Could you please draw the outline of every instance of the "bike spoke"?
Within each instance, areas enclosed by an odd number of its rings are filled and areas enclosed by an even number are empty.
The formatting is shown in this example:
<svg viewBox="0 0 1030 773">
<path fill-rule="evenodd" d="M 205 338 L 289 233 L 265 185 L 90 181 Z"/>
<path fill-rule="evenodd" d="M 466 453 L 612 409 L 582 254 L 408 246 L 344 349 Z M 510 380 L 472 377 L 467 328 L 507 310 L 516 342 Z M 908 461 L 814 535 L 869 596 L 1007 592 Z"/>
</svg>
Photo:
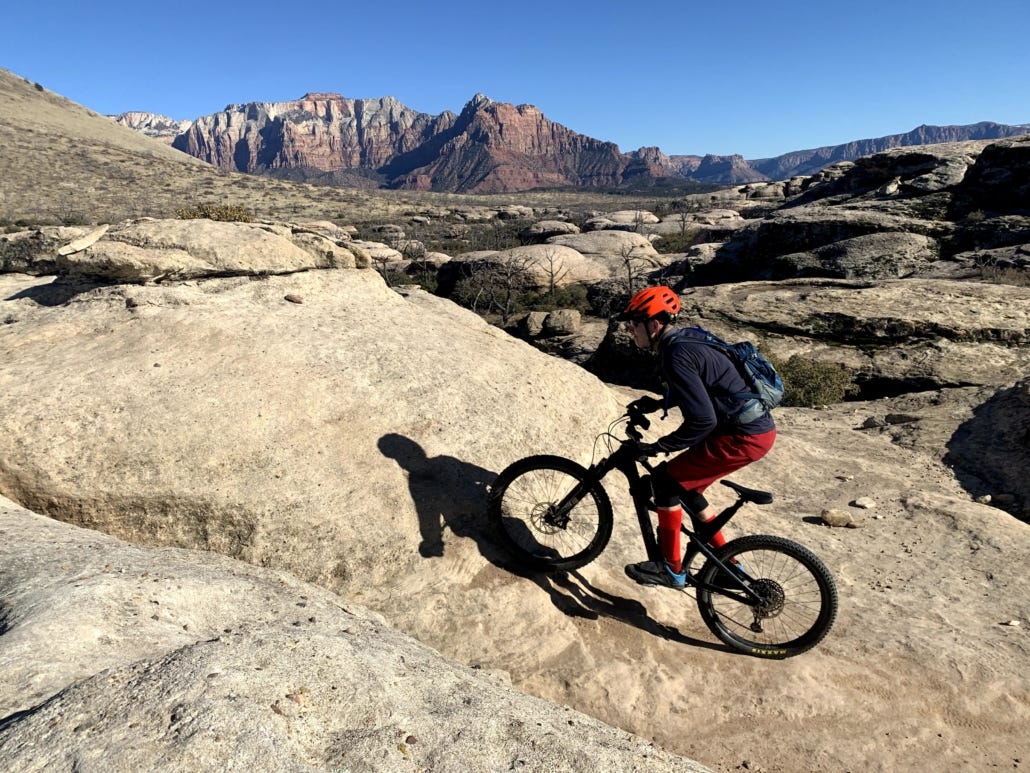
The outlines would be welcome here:
<svg viewBox="0 0 1030 773">
<path fill-rule="evenodd" d="M 505 491 L 501 510 L 503 526 L 511 539 L 528 553 L 536 553 L 546 556 L 554 552 L 555 557 L 574 555 L 585 549 L 596 536 L 600 516 L 596 503 L 588 495 L 568 513 L 558 517 L 557 506 L 577 485 L 578 481 L 560 470 L 539 469 L 527 472 L 512 482 Z"/>
<path fill-rule="evenodd" d="M 764 600 L 760 603 L 744 603 L 714 591 L 707 593 L 704 605 L 717 631 L 736 647 L 757 648 L 773 654 L 780 650 L 807 648 L 803 643 L 811 639 L 818 640 L 833 621 L 824 619 L 827 603 L 836 604 L 831 582 L 818 576 L 805 555 L 807 551 L 784 547 L 783 541 L 763 542 L 759 539 L 731 554 L 740 569 L 748 576 L 747 585 Z M 713 566 L 710 580 L 722 572 Z M 722 559 L 725 563 L 731 557 L 725 554 Z"/>
</svg>

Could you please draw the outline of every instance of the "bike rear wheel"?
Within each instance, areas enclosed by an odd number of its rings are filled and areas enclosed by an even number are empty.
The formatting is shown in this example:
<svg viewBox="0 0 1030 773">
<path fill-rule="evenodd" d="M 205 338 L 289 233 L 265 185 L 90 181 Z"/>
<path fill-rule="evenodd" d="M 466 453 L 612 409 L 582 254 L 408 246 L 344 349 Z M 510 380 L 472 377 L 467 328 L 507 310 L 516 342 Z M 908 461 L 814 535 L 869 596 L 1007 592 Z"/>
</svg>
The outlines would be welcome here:
<svg viewBox="0 0 1030 773">
<path fill-rule="evenodd" d="M 488 504 L 488 517 L 494 532 L 509 555 L 522 566 L 539 570 L 566 571 L 582 567 L 597 557 L 606 546 L 612 534 L 613 518 L 610 499 L 599 482 L 591 486 L 581 498 L 562 512 L 558 504 L 591 474 L 578 463 L 562 457 L 542 455 L 525 458 L 514 463 L 500 473 L 491 486 Z"/>
<path fill-rule="evenodd" d="M 716 557 L 725 564 L 732 561 L 734 573 L 763 599 L 760 603 L 744 603 L 745 592 L 712 560 L 707 561 L 697 576 L 702 585 L 716 585 L 732 590 L 737 598 L 732 598 L 699 586 L 697 600 L 701 617 L 712 632 L 723 642 L 735 650 L 752 655 L 774 658 L 790 657 L 811 649 L 827 635 L 835 620 L 838 602 L 835 584 L 829 571 L 816 555 L 803 546 L 784 538 L 766 535 L 750 535 L 732 541 L 716 552 Z"/>
</svg>

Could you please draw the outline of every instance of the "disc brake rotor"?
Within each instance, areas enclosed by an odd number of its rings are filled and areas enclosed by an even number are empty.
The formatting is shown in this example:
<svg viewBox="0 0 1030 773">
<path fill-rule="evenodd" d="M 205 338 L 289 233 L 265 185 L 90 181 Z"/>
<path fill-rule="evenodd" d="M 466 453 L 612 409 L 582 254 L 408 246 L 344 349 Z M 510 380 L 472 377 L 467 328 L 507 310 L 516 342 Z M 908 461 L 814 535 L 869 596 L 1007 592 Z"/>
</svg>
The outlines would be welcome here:
<svg viewBox="0 0 1030 773">
<path fill-rule="evenodd" d="M 554 534 L 567 528 L 569 519 L 567 515 L 563 516 L 559 516 L 553 503 L 541 502 L 535 505 L 530 513 L 530 519 L 534 525 L 540 532 L 548 534 Z"/>
</svg>

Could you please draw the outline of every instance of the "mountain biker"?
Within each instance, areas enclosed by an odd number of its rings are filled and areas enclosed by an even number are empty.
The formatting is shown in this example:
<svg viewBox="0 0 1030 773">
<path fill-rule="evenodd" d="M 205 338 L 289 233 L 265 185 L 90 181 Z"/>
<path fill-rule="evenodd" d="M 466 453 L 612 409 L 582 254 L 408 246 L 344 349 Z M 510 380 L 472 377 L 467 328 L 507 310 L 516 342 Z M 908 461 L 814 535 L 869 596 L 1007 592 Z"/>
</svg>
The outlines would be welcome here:
<svg viewBox="0 0 1030 773">
<path fill-rule="evenodd" d="M 639 443 L 641 456 L 683 452 L 656 467 L 653 481 L 658 519 L 658 540 L 664 562 L 646 561 L 625 566 L 626 574 L 641 584 L 683 587 L 686 581 L 679 536 L 683 516 L 680 495 L 670 483 L 676 481 L 688 492 L 682 501 L 704 522 L 716 517 L 716 511 L 702 494 L 714 481 L 761 458 L 771 449 L 777 433 L 769 411 L 748 424 L 734 425 L 725 420 L 739 398 L 733 396 L 749 390 L 735 364 L 722 352 L 687 337 L 676 336 L 673 324 L 682 307 L 676 292 L 666 286 L 654 286 L 636 293 L 617 319 L 624 322 L 637 347 L 656 352 L 666 389 L 666 407 L 672 403 L 680 408 L 684 422 L 675 430 L 653 443 Z M 721 547 L 727 541 L 720 530 L 709 540 L 712 547 Z"/>
</svg>

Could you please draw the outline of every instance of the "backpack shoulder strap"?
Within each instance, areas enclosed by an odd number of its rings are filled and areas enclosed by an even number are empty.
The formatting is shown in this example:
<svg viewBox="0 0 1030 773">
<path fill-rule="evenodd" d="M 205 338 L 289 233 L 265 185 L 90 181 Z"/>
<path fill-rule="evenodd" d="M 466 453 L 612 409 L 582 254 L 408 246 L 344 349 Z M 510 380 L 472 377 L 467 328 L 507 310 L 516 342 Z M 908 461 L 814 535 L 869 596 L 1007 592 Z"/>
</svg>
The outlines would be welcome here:
<svg viewBox="0 0 1030 773">
<path fill-rule="evenodd" d="M 700 327 L 694 326 L 693 327 L 679 328 L 673 331 L 669 338 L 670 343 L 687 342 L 691 342 L 704 344 L 724 350 L 729 349 L 729 345 L 716 335 Z"/>
<path fill-rule="evenodd" d="M 744 361 L 734 346 L 713 333 L 700 327 L 695 326 L 676 330 L 670 338 L 670 343 L 685 342 L 699 343 L 720 351 L 730 360 L 750 390 L 731 394 L 731 396 L 740 400 L 746 400 L 760 398 L 758 392 L 754 391 L 753 377 L 746 367 Z"/>
</svg>

